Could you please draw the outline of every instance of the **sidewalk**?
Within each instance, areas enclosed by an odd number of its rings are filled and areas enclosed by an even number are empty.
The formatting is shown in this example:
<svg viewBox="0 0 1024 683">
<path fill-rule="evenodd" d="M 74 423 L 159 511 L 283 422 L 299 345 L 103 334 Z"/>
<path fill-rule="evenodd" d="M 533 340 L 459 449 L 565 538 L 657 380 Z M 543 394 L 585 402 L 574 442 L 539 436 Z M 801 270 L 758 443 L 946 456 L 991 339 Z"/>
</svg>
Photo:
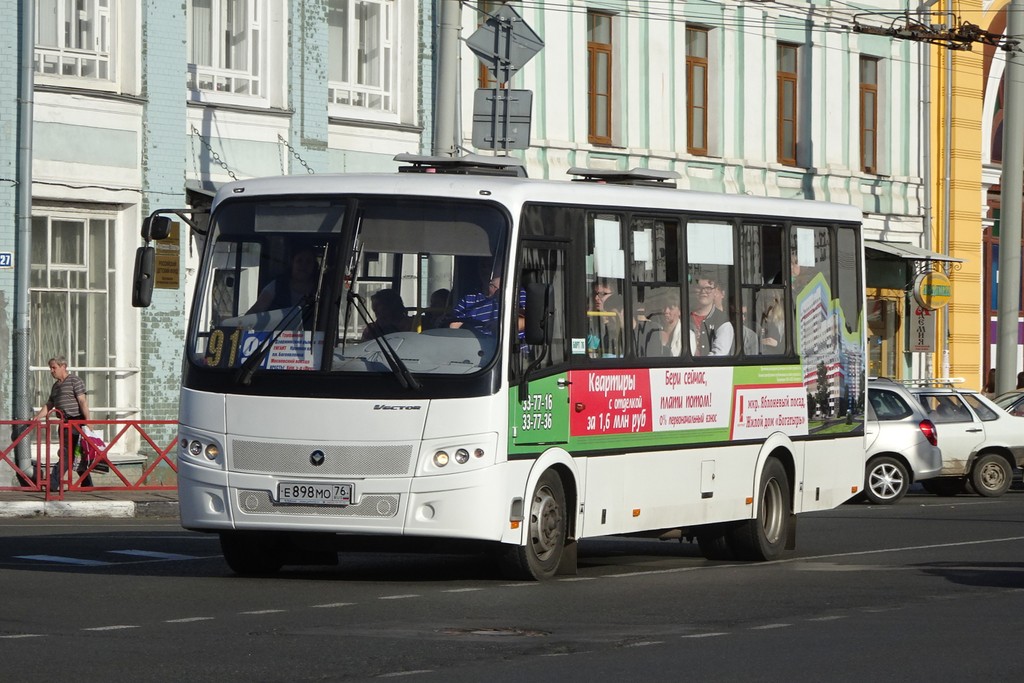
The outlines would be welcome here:
<svg viewBox="0 0 1024 683">
<path fill-rule="evenodd" d="M 88 492 L 78 491 L 65 493 L 64 500 L 44 500 L 44 493 L 13 491 L 0 491 L 0 518 L 43 517 L 67 517 L 144 518 L 178 519 L 178 504 L 177 491 L 172 490 L 138 491 L 106 491 Z"/>
</svg>

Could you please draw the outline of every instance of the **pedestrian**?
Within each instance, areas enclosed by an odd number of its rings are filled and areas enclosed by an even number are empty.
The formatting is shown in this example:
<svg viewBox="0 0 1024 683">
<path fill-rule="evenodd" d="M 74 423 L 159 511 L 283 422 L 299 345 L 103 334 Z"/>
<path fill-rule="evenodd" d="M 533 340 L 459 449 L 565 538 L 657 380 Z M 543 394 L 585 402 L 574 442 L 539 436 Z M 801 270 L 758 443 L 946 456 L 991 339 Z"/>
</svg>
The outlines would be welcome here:
<svg viewBox="0 0 1024 683">
<path fill-rule="evenodd" d="M 51 375 L 55 380 L 46 404 L 35 415 L 32 420 L 41 420 L 54 411 L 59 412 L 63 424 L 77 420 L 90 420 L 89 411 L 84 382 L 76 375 L 69 372 L 66 359 L 63 355 L 49 358 L 48 364 Z M 58 454 L 58 462 L 53 466 L 49 480 L 49 490 L 54 491 L 59 490 L 62 477 L 69 471 L 82 434 L 78 428 L 71 428 L 70 450 L 65 450 L 63 442 Z M 87 475 L 80 485 L 92 487 L 91 475 Z M 83 458 L 79 468 L 79 475 L 85 471 L 87 464 Z"/>
</svg>

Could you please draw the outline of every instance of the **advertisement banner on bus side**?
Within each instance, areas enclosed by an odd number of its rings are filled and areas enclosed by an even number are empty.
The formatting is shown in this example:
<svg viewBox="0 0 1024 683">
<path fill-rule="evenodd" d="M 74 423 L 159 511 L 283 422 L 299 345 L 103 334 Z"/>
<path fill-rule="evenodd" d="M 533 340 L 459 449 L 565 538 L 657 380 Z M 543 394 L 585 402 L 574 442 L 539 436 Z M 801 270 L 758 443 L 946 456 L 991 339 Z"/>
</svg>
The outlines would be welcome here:
<svg viewBox="0 0 1024 683">
<path fill-rule="evenodd" d="M 664 432 L 704 429 L 728 429 L 732 439 L 763 438 L 776 431 L 791 435 L 806 435 L 808 431 L 808 415 L 800 366 L 769 368 L 708 367 L 704 368 L 656 368 L 637 370 L 600 370 L 573 372 L 570 387 L 570 436 L 575 437 L 633 433 Z"/>
</svg>

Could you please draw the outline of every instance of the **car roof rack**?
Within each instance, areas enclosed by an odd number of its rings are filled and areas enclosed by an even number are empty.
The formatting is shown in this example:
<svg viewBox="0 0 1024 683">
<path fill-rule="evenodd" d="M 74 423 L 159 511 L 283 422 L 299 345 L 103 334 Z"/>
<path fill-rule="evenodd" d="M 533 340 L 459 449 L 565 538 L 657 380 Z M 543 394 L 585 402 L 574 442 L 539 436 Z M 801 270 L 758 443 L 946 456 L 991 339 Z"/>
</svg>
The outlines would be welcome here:
<svg viewBox="0 0 1024 683">
<path fill-rule="evenodd" d="M 675 181 L 682 177 L 678 172 L 637 167 L 627 171 L 615 169 L 600 169 L 577 167 L 571 167 L 566 173 L 577 177 L 572 178 L 574 182 L 587 182 L 611 184 L 647 186 L 675 189 L 678 185 Z"/>
<path fill-rule="evenodd" d="M 408 153 L 399 153 L 392 160 L 408 165 L 398 167 L 399 173 L 430 173 L 447 174 L 527 177 L 526 168 L 522 161 L 513 157 L 503 156 L 489 156 L 469 154 L 458 157 L 420 155 Z"/>
<path fill-rule="evenodd" d="M 910 386 L 951 386 L 964 383 L 966 379 L 949 377 L 950 378 L 936 378 L 908 379 L 900 380 L 901 383 Z"/>
</svg>

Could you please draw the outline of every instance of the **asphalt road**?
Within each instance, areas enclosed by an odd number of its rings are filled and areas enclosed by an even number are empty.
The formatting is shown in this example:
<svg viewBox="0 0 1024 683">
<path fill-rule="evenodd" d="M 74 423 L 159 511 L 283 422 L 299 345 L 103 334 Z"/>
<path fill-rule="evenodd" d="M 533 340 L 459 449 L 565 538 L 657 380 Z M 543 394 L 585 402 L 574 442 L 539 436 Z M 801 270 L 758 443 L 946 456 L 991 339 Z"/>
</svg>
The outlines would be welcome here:
<svg viewBox="0 0 1024 683">
<path fill-rule="evenodd" d="M 235 578 L 222 561 L 216 538 L 183 531 L 171 520 L 21 519 L 0 521 L 0 679 L 23 681 L 359 681 L 396 678 L 413 681 L 930 681 L 1018 680 L 1024 667 L 1024 492 L 1012 491 L 1002 498 L 909 496 L 892 508 L 856 504 L 800 517 L 797 551 L 779 562 L 751 564 L 707 562 L 692 544 L 609 538 L 581 543 L 580 574 L 541 584 L 504 581 L 482 557 L 469 556 L 352 553 L 330 568 L 289 568 L 273 579 Z"/>
</svg>

